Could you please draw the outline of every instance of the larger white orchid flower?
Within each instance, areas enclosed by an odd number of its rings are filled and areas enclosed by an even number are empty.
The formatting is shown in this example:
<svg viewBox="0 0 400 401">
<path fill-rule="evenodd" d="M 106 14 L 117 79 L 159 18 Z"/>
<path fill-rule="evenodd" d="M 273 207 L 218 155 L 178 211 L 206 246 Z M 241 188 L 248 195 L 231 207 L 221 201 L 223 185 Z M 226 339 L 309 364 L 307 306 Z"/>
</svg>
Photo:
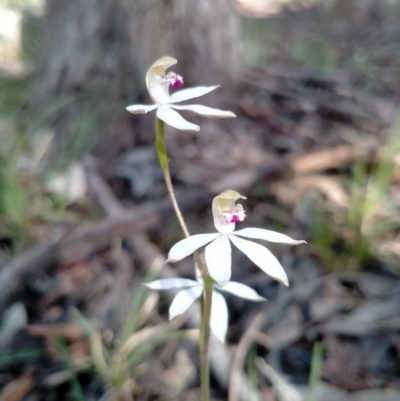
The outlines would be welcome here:
<svg viewBox="0 0 400 401">
<path fill-rule="evenodd" d="M 177 59 L 167 56 L 159 59 L 151 66 L 146 75 L 146 83 L 150 96 L 155 103 L 152 105 L 132 105 L 125 108 L 130 112 L 134 114 L 145 114 L 150 111 L 157 109 L 157 117 L 176 129 L 188 132 L 198 132 L 200 127 L 187 121 L 178 113 L 174 110 L 187 110 L 206 117 L 221 118 L 228 118 L 237 117 L 233 112 L 220 110 L 200 105 L 177 105 L 174 103 L 179 103 L 184 101 L 202 96 L 218 88 L 220 86 L 202 87 L 196 87 L 179 91 L 169 95 L 169 87 L 178 88 L 183 85 L 183 78 L 172 72 L 166 74 L 166 70 L 177 63 Z"/>
<path fill-rule="evenodd" d="M 277 258 L 265 247 L 257 243 L 246 240 L 240 237 L 264 240 L 276 243 L 283 243 L 291 245 L 297 245 L 306 242 L 302 240 L 295 240 L 286 235 L 273 231 L 257 228 L 247 228 L 235 231 L 235 223 L 245 220 L 245 213 L 241 204 L 234 205 L 239 198 L 246 199 L 234 190 L 226 190 L 212 200 L 212 209 L 215 227 L 219 233 L 193 235 L 178 242 L 172 247 L 168 255 L 168 262 L 177 262 L 190 255 L 196 250 L 207 244 L 205 251 L 205 259 L 209 274 L 221 288 L 231 279 L 231 242 L 268 275 L 285 285 L 288 285 L 288 278 L 283 268 Z"/>
<path fill-rule="evenodd" d="M 169 309 L 169 318 L 170 320 L 179 315 L 184 313 L 202 294 L 204 290 L 204 286 L 199 272 L 196 269 L 197 281 L 184 278 L 175 278 L 158 280 L 145 284 L 149 288 L 155 290 L 167 290 L 177 288 L 183 288 L 174 298 Z M 224 342 L 228 326 L 228 308 L 225 299 L 219 292 L 214 290 L 213 292 L 210 322 L 210 326 L 211 330 L 220 341 Z M 225 284 L 223 288 L 217 290 L 230 293 L 241 298 L 253 301 L 265 301 L 266 299 L 257 294 L 255 290 L 241 283 L 231 281 Z"/>
</svg>

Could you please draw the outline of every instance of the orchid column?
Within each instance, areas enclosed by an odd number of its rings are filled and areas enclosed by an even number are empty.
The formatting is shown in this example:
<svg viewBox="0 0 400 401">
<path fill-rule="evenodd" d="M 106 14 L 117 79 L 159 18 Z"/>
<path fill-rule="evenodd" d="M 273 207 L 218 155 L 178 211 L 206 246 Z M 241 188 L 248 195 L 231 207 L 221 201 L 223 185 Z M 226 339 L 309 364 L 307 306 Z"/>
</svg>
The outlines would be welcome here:
<svg viewBox="0 0 400 401">
<path fill-rule="evenodd" d="M 156 61 L 149 69 L 146 76 L 146 85 L 154 105 L 132 105 L 127 107 L 128 111 L 134 114 L 145 114 L 150 111 L 157 109 L 156 128 L 156 147 L 159 160 L 163 172 L 166 185 L 176 214 L 185 236 L 189 237 L 190 235 L 176 199 L 172 184 L 168 163 L 167 151 L 165 141 L 165 123 L 179 130 L 191 133 L 200 131 L 200 127 L 185 120 L 176 110 L 187 110 L 207 117 L 220 118 L 229 118 L 236 117 L 234 113 L 211 108 L 200 105 L 180 105 L 176 104 L 187 100 L 202 96 L 218 88 L 218 86 L 192 88 L 176 92 L 170 96 L 169 91 L 171 85 L 175 90 L 183 85 L 183 78 L 172 72 L 165 73 L 167 69 L 177 63 L 176 59 L 167 56 Z M 202 295 L 201 306 L 202 315 L 200 334 L 201 369 L 202 401 L 209 401 L 209 378 L 208 355 L 213 288 L 214 282 L 209 275 L 206 265 L 202 257 L 197 252 L 193 255 L 197 266 L 201 273 L 202 292 L 198 292 L 198 296 Z"/>
</svg>

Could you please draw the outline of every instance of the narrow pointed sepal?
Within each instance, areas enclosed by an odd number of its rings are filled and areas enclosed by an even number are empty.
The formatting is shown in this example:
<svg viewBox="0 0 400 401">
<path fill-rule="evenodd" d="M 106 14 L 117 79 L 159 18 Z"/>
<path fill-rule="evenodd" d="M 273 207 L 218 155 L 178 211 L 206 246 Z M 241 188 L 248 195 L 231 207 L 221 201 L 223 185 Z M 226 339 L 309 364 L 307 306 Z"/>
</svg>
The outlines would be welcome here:
<svg viewBox="0 0 400 401">
<path fill-rule="evenodd" d="M 230 111 L 221 110 L 201 105 L 183 105 L 183 106 L 171 104 L 170 107 L 175 109 L 178 110 L 190 111 L 205 117 L 216 118 L 233 118 L 237 116 L 232 112 Z"/>
<path fill-rule="evenodd" d="M 230 243 L 226 235 L 221 235 L 208 245 L 205 249 L 205 259 L 208 271 L 213 280 L 222 288 L 230 279 L 231 275 L 231 248 Z"/>
<path fill-rule="evenodd" d="M 266 301 L 266 299 L 265 298 L 260 296 L 254 289 L 244 284 L 232 281 L 231 281 L 224 285 L 223 287 L 219 288 L 219 291 L 227 292 L 231 294 L 244 299 L 258 302 L 261 301 Z"/>
<path fill-rule="evenodd" d="M 168 290 L 174 288 L 183 288 L 192 287 L 199 284 L 196 281 L 184 278 L 172 278 L 168 279 L 157 280 L 147 283 L 142 283 L 148 288 L 154 290 Z"/>
<path fill-rule="evenodd" d="M 288 279 L 286 274 L 283 268 L 277 258 L 265 247 L 257 243 L 245 240 L 234 235 L 230 233 L 229 238 L 236 247 L 241 251 L 254 263 L 267 274 L 276 280 L 287 286 L 288 286 Z"/>
<path fill-rule="evenodd" d="M 172 302 L 169 309 L 169 319 L 171 320 L 175 317 L 179 315 L 184 313 L 193 303 L 197 298 L 199 298 L 203 291 L 203 286 L 199 284 L 188 289 L 181 290 L 175 297 Z"/>
<path fill-rule="evenodd" d="M 210 325 L 211 330 L 216 337 L 222 342 L 226 342 L 225 341 L 228 325 L 228 318 L 229 318 L 227 305 L 225 300 L 223 296 L 217 292 L 213 291 L 211 312 Z"/>
<path fill-rule="evenodd" d="M 255 239 L 259 239 L 264 240 L 275 243 L 283 243 L 287 244 L 292 245 L 306 244 L 306 241 L 302 240 L 296 240 L 284 234 L 279 233 L 274 231 L 257 228 L 247 228 L 235 231 L 234 234 L 239 236 L 244 237 Z"/>
<path fill-rule="evenodd" d="M 172 263 L 177 262 L 192 254 L 196 250 L 212 241 L 220 235 L 219 233 L 213 233 L 209 234 L 199 234 L 191 236 L 180 241 L 174 245 L 171 249 L 168 254 L 168 258 L 166 262 Z"/>
<path fill-rule="evenodd" d="M 127 111 L 133 114 L 145 114 L 157 108 L 159 106 L 156 104 L 152 105 L 131 105 L 127 107 L 126 108 Z"/>
<path fill-rule="evenodd" d="M 176 103 L 188 100 L 195 98 L 200 97 L 211 92 L 220 87 L 219 86 L 218 84 L 217 86 L 205 87 L 203 86 L 190 88 L 179 91 L 172 94 L 169 98 L 168 104 L 169 103 Z"/>
<path fill-rule="evenodd" d="M 158 108 L 157 113 L 157 117 L 162 120 L 167 124 L 179 130 L 191 133 L 199 132 L 200 127 L 187 121 L 178 113 L 176 111 L 165 105 L 163 105 Z"/>
</svg>

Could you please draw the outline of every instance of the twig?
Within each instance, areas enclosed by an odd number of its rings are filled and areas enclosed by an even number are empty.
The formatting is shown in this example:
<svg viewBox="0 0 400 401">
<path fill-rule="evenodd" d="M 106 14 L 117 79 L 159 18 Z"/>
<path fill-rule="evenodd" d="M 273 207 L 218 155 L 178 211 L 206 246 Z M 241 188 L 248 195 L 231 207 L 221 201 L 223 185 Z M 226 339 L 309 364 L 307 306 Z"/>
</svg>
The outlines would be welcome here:
<svg viewBox="0 0 400 401">
<path fill-rule="evenodd" d="M 57 263 L 68 263 L 84 259 L 97 250 L 108 246 L 113 237 L 122 237 L 134 232 L 143 231 L 159 224 L 172 210 L 169 197 L 151 205 L 140 206 L 131 211 L 121 208 L 119 213 L 115 213 L 99 222 L 84 225 L 72 230 L 61 237 L 47 244 L 40 245 L 16 257 L 2 268 L 0 272 L 0 308 L 4 306 L 10 298 L 18 289 L 22 285 L 38 276 Z M 179 196 L 179 202 L 182 208 L 198 207 L 209 202 L 209 196 L 203 192 L 195 191 Z M 93 176 L 91 185 L 96 185 Z"/>
<path fill-rule="evenodd" d="M 256 338 L 259 330 L 261 326 L 265 320 L 265 312 L 264 308 L 256 314 L 253 318 L 245 333 L 241 339 L 236 351 L 232 366 L 229 384 L 229 401 L 238 401 L 239 397 L 238 387 L 239 383 L 239 378 L 242 373 L 243 368 L 248 351 L 251 345 Z"/>
<path fill-rule="evenodd" d="M 41 273 L 49 266 L 53 264 L 57 257 L 58 252 L 57 241 L 51 243 L 38 246 L 16 257 L 3 267 L 0 273 L 0 307 L 4 306 L 7 301 L 14 293 L 21 284 L 33 279 Z"/>
<path fill-rule="evenodd" d="M 292 385 L 280 374 L 270 365 L 266 363 L 264 359 L 260 358 L 256 358 L 256 364 L 258 368 L 271 383 L 275 389 L 278 395 L 280 401 L 304 401 L 304 398 L 293 385 Z"/>
</svg>

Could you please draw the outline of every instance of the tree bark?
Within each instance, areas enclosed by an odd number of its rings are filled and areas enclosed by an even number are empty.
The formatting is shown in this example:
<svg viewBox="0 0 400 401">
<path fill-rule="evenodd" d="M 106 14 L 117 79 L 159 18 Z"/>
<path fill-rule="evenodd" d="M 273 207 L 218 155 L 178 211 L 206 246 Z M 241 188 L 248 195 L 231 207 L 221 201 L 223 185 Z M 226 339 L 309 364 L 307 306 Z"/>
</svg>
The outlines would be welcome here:
<svg viewBox="0 0 400 401">
<path fill-rule="evenodd" d="M 178 59 L 179 63 L 178 68 L 189 84 L 212 84 L 217 82 L 223 84 L 236 75 L 237 71 L 240 66 L 239 35 L 239 18 L 232 7 L 233 0 L 150 0 L 148 1 L 136 1 L 131 4 L 134 9 L 129 26 L 133 46 L 132 52 L 138 58 L 135 62 L 139 71 L 143 74 L 151 63 L 161 56 L 168 54 Z"/>
<path fill-rule="evenodd" d="M 126 137 L 120 144 L 113 133 L 112 145 L 107 138 L 108 148 L 130 146 L 129 133 L 133 130 L 123 120 L 129 121 L 124 106 L 134 101 L 145 89 L 144 77 L 149 66 L 161 56 L 170 55 L 178 59 L 179 64 L 174 70 L 185 78 L 185 85 L 226 84 L 232 82 L 240 67 L 241 60 L 239 44 L 239 18 L 232 7 L 232 0 L 59 0 L 48 0 L 45 18 L 45 36 L 43 50 L 36 67 L 38 82 L 34 96 L 34 105 L 42 107 L 57 98 L 72 99 L 61 114 L 68 115 L 66 121 L 70 122 L 87 107 L 94 113 L 97 127 L 100 131 L 111 131 L 117 124 L 118 134 Z M 149 101 L 147 94 L 141 101 Z"/>
</svg>

